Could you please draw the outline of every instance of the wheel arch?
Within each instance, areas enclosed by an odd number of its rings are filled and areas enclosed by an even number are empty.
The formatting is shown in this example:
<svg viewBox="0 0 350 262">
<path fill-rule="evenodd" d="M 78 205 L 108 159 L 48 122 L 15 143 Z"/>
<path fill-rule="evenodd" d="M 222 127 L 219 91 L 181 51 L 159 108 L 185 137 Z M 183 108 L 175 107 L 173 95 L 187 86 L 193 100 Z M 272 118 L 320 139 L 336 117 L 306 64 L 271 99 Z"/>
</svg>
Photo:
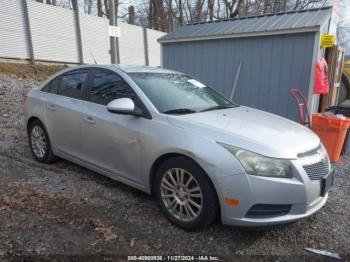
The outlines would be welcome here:
<svg viewBox="0 0 350 262">
<path fill-rule="evenodd" d="M 27 133 L 28 136 L 29 134 L 30 128 L 31 124 L 35 121 L 39 121 L 43 126 L 44 127 L 48 137 L 50 141 L 51 144 L 51 137 L 49 133 L 48 128 L 44 122 L 44 121 L 41 120 L 38 116 L 34 115 L 32 115 L 32 116 L 28 118 L 26 127 Z"/>
<path fill-rule="evenodd" d="M 38 121 L 39 121 L 44 125 L 42 121 L 36 116 L 32 116 L 27 120 L 26 131 L 27 129 L 27 134 L 29 134 L 29 131 L 31 130 L 29 130 L 32 123 L 37 120 Z"/>
<path fill-rule="evenodd" d="M 161 164 L 168 160 L 168 159 L 176 157 L 183 157 L 188 159 L 192 161 L 202 169 L 207 176 L 209 180 L 215 191 L 218 200 L 219 202 L 219 196 L 216 187 L 213 182 L 209 175 L 208 175 L 206 170 L 192 157 L 183 153 L 172 152 L 170 153 L 165 153 L 158 157 L 153 163 L 151 167 L 149 177 L 149 181 L 150 191 L 153 196 L 154 192 L 154 179 L 157 171 Z"/>
</svg>

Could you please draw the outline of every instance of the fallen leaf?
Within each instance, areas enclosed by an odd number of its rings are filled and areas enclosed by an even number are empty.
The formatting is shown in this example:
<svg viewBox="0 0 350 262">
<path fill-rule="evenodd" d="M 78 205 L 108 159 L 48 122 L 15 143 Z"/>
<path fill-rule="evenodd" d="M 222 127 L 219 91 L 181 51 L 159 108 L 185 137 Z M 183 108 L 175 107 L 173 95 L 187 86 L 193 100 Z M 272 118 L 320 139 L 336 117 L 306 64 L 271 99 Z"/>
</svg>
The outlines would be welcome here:
<svg viewBox="0 0 350 262">
<path fill-rule="evenodd" d="M 97 231 L 103 235 L 105 241 L 108 241 L 116 239 L 118 236 L 118 235 L 113 233 L 112 230 L 112 228 L 103 227 L 99 227 L 95 229 Z"/>
<path fill-rule="evenodd" d="M 100 239 L 99 239 L 95 241 L 91 244 L 90 245 L 94 246 L 100 242 L 102 240 Z"/>
<path fill-rule="evenodd" d="M 131 248 L 134 247 L 135 242 L 135 238 L 133 238 L 130 242 L 130 246 Z"/>
<path fill-rule="evenodd" d="M 40 247 L 35 248 L 35 252 L 38 254 L 40 254 L 44 251 L 46 251 L 46 248 L 42 246 L 38 246 Z"/>
<path fill-rule="evenodd" d="M 0 211 L 8 210 L 8 206 L 6 205 L 2 205 L 4 206 L 0 206 Z"/>
<path fill-rule="evenodd" d="M 97 218 L 93 218 L 89 220 L 89 223 L 94 226 L 97 227 L 103 227 L 103 223 Z"/>
</svg>

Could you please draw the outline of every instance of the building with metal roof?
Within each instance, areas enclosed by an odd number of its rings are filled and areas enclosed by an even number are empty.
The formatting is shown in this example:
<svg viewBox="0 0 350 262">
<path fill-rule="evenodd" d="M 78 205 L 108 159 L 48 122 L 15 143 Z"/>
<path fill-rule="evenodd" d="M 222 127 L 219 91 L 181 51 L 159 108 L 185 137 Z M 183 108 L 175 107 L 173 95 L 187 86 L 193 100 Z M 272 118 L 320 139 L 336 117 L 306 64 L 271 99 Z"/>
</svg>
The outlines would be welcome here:
<svg viewBox="0 0 350 262">
<path fill-rule="evenodd" d="M 318 96 L 312 93 L 314 66 L 316 59 L 324 55 L 324 51 L 320 47 L 320 35 L 329 33 L 332 14 L 332 7 L 326 7 L 315 9 L 290 11 L 265 15 L 242 17 L 206 22 L 189 24 L 175 30 L 160 38 L 163 67 L 184 72 L 200 80 L 218 91 L 235 102 L 267 111 L 292 119 L 297 121 L 297 112 L 296 107 L 288 92 L 289 88 L 297 88 L 307 96 L 311 107 L 316 111 L 318 106 Z"/>
</svg>

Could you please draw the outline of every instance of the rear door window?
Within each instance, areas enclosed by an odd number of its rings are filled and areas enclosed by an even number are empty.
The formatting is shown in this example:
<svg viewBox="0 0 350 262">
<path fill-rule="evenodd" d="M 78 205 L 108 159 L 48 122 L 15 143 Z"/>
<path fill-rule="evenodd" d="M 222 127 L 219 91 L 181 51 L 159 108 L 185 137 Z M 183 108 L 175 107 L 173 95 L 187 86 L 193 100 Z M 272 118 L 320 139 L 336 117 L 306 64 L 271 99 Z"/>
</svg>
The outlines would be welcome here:
<svg viewBox="0 0 350 262">
<path fill-rule="evenodd" d="M 88 74 L 87 70 L 81 71 L 83 70 L 78 70 L 76 71 L 67 73 L 62 76 L 61 79 L 59 87 L 57 91 L 57 94 L 64 96 L 65 96 L 78 99 L 84 99 L 84 91 Z"/>
</svg>

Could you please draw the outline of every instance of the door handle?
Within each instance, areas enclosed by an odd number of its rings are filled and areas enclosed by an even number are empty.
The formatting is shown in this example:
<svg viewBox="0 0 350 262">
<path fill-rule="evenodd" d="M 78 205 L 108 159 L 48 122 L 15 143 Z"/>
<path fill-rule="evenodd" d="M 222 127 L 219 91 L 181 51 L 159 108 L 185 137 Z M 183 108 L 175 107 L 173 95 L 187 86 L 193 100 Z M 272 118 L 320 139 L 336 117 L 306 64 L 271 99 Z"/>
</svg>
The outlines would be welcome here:
<svg viewBox="0 0 350 262">
<path fill-rule="evenodd" d="M 84 122 L 91 124 L 94 124 L 95 123 L 94 118 L 90 116 L 87 116 L 83 118 Z"/>
<path fill-rule="evenodd" d="M 47 107 L 49 110 L 54 111 L 56 110 L 56 106 L 52 104 L 49 104 Z"/>
</svg>

